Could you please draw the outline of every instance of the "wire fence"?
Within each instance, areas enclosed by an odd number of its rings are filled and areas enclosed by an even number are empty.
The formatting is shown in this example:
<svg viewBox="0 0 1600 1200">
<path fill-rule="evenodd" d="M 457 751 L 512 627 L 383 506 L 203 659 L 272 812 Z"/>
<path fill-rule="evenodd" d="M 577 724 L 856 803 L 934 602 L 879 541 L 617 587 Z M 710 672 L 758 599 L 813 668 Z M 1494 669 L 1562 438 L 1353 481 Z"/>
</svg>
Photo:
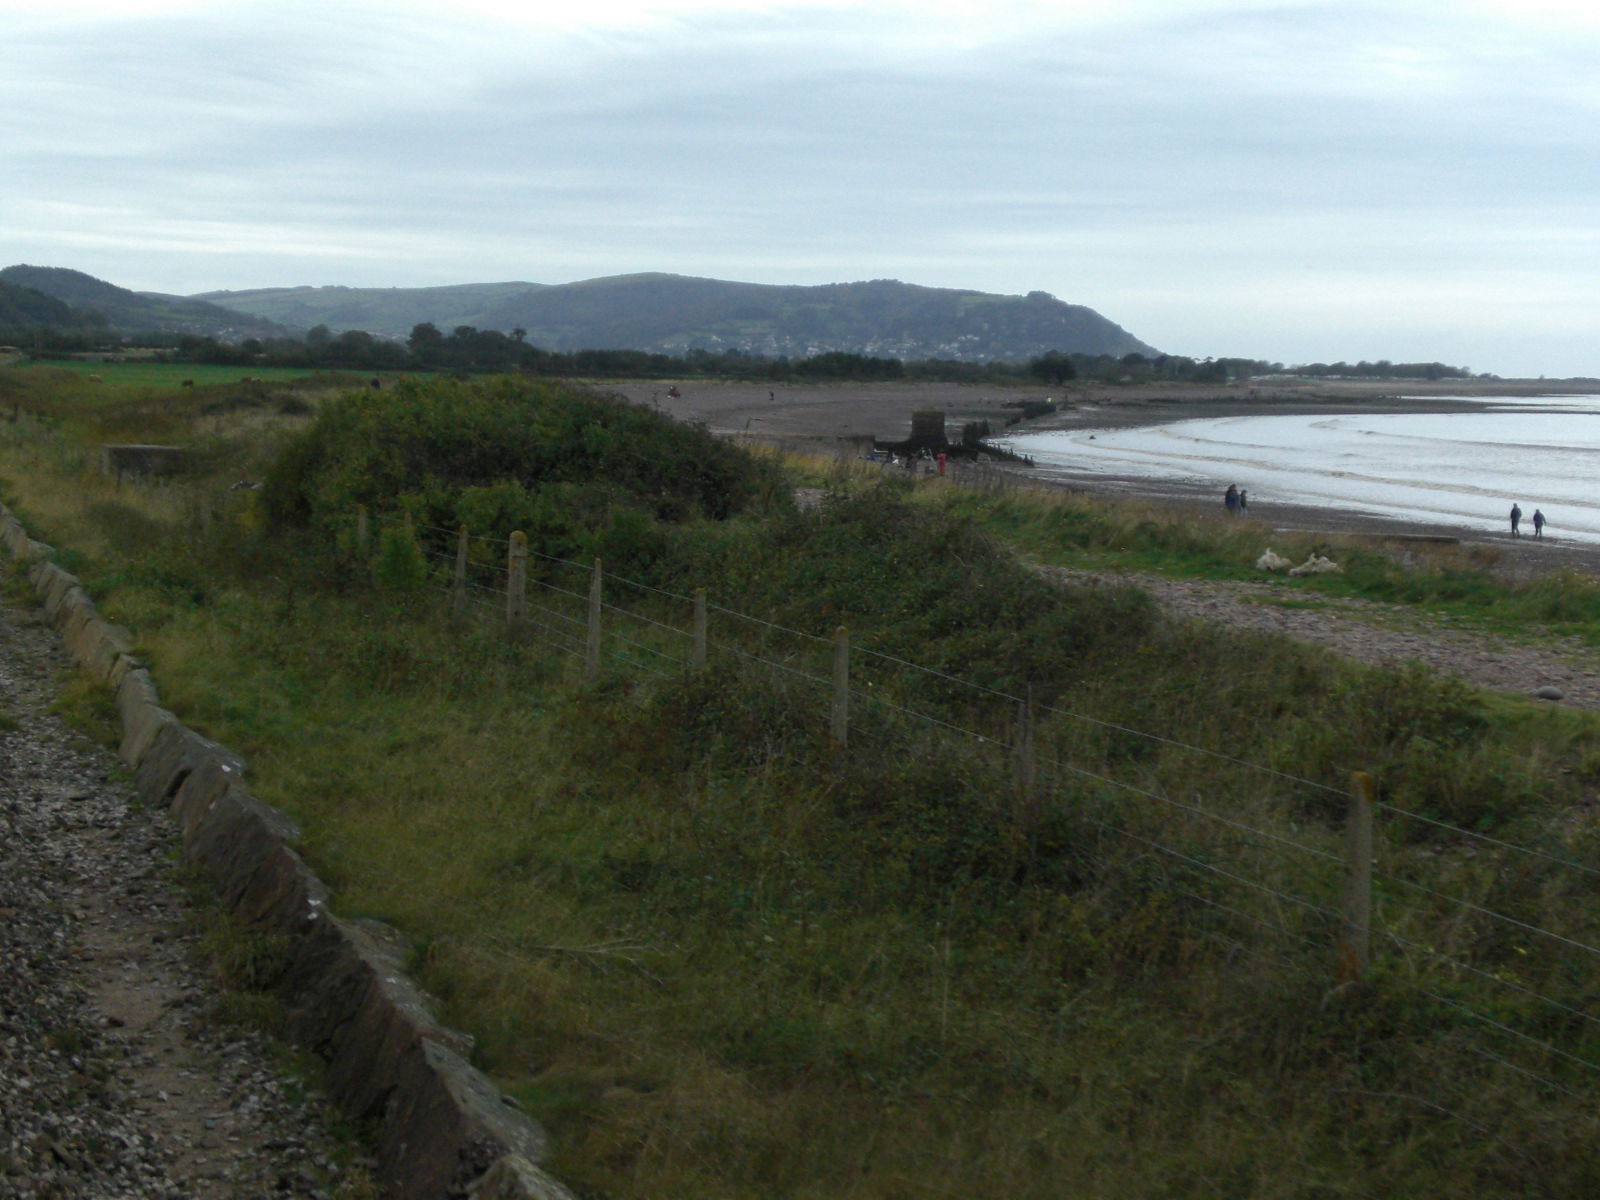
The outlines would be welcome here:
<svg viewBox="0 0 1600 1200">
<path fill-rule="evenodd" d="M 533 551 L 523 541 L 419 525 L 433 582 L 458 612 L 506 624 L 510 636 L 581 660 L 585 680 L 597 681 L 604 666 L 657 679 L 676 679 L 721 659 L 815 696 L 816 720 L 839 752 L 883 736 L 884 721 L 985 757 L 998 801 L 1033 836 L 1049 811 L 1115 840 L 1164 865 L 1167 892 L 1195 915 L 1196 931 L 1209 940 L 1330 972 L 1342 983 L 1379 980 L 1411 991 L 1495 1045 L 1471 1047 L 1483 1059 L 1562 1093 L 1600 1088 L 1600 1016 L 1593 999 L 1600 931 L 1582 904 L 1559 909 L 1574 925 L 1555 929 L 1549 903 L 1539 913 L 1515 913 L 1493 900 L 1501 871 L 1476 882 L 1420 879 L 1415 861 L 1391 867 L 1375 847 L 1373 822 L 1416 822 L 1455 846 L 1516 857 L 1543 871 L 1563 871 L 1586 887 L 1600 867 L 1375 800 L 1372 783 L 1355 771 L 1345 786 L 987 686 L 850 641 L 847 631 L 810 632 L 716 604 L 701 591 L 687 595 L 604 571 L 602 566 Z M 1258 799 L 1242 805 L 1231 792 L 1177 794 L 1157 777 L 1121 776 L 1102 764 L 1074 760 L 1072 728 L 1117 736 L 1255 778 Z M 1284 816 L 1310 796 L 1317 810 L 1296 822 Z M 363 515 L 356 534 L 357 547 L 370 554 L 371 535 Z M 949 703 L 918 702 L 935 683 Z M 375 517 L 391 527 L 403 518 Z"/>
</svg>

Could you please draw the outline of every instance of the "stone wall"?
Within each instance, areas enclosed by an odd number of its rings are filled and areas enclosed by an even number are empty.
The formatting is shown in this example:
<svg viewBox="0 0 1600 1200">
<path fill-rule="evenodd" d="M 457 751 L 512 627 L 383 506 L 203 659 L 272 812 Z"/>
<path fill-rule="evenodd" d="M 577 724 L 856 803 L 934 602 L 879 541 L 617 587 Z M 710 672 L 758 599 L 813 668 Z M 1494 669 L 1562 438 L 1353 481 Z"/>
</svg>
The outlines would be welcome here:
<svg viewBox="0 0 1600 1200">
<path fill-rule="evenodd" d="M 293 1038 L 325 1061 L 328 1092 L 347 1116 L 373 1129 L 380 1176 L 398 1200 L 438 1200 L 469 1195 L 479 1200 L 572 1200 L 570 1192 L 538 1167 L 547 1145 L 545 1134 L 466 1060 L 469 1039 L 437 1023 L 428 998 L 403 974 L 404 942 L 395 931 L 375 922 L 340 919 L 329 911 L 327 890 L 293 848 L 299 834 L 289 817 L 250 794 L 239 755 L 198 735 L 162 706 L 151 674 L 131 655 L 129 634 L 102 618 L 77 579 L 53 563 L 50 547 L 31 539 L 19 521 L 0 504 L 0 543 L 25 569 L 49 617 L 79 666 L 114 690 L 121 729 L 120 755 L 133 769 L 139 797 L 169 810 L 181 831 L 185 857 L 205 872 L 223 902 L 241 921 L 287 938 L 290 955 L 277 987 Z"/>
</svg>

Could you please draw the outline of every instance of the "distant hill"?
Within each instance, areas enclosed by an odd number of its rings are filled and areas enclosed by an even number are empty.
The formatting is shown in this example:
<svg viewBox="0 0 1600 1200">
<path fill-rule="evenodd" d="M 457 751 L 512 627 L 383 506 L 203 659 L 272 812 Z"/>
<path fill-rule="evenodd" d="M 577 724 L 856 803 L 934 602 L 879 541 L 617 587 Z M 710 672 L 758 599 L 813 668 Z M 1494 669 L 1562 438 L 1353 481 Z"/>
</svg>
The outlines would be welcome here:
<svg viewBox="0 0 1600 1200">
<path fill-rule="evenodd" d="M 0 278 L 0 342 L 22 342 L 35 332 L 45 330 L 77 333 L 106 332 L 106 322 L 88 313 L 79 312 L 61 300 L 32 288 Z"/>
<path fill-rule="evenodd" d="M 204 293 L 194 297 L 299 328 L 325 323 L 335 332 L 356 329 L 403 339 L 417 323 L 433 323 L 446 333 L 461 325 L 507 332 L 524 329 L 528 343 L 550 350 L 629 349 L 680 354 L 695 348 L 800 358 L 834 350 L 900 359 L 1024 360 L 1052 350 L 1117 356 L 1160 353 L 1088 307 L 1067 304 L 1041 291 L 1019 296 L 917 286 L 890 280 L 811 286 L 760 285 L 665 274 L 633 274 L 555 285 L 514 282 L 411 289 L 397 288 L 304 287 Z"/>
<path fill-rule="evenodd" d="M 431 323 L 447 333 L 459 326 L 470 325 L 480 329 L 498 328 L 486 322 L 485 311 L 543 286 L 525 281 L 414 288 L 359 288 L 336 286 L 251 289 L 200 293 L 190 299 L 221 305 L 302 330 L 326 324 L 335 334 L 352 328 L 403 340 L 416 324 Z"/>
<path fill-rule="evenodd" d="M 111 284 L 79 271 L 63 268 L 16 265 L 0 270 L 0 282 L 30 289 L 63 303 L 78 314 L 99 314 L 108 330 L 119 333 L 175 332 L 235 341 L 248 337 L 281 336 L 291 331 L 267 318 L 180 296 L 135 292 Z"/>
</svg>

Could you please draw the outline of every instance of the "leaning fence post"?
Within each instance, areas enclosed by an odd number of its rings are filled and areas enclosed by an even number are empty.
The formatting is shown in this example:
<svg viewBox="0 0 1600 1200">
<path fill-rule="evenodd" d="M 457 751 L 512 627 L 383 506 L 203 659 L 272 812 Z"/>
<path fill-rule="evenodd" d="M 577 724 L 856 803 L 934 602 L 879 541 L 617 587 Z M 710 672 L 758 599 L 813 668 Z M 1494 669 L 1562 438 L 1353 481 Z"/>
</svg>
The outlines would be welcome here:
<svg viewBox="0 0 1600 1200">
<path fill-rule="evenodd" d="M 588 609 L 584 675 L 587 682 L 593 683 L 598 679 L 600 666 L 602 595 L 602 559 L 595 557 L 588 600 Z"/>
<path fill-rule="evenodd" d="M 704 668 L 707 658 L 707 618 L 706 589 L 698 586 L 693 593 L 693 643 L 691 657 L 691 667 L 696 670 Z"/>
<path fill-rule="evenodd" d="M 849 640 L 847 628 L 841 625 L 835 630 L 833 658 L 833 693 L 831 719 L 831 740 L 836 748 L 846 747 L 848 740 L 849 665 Z"/>
<path fill-rule="evenodd" d="M 515 531 L 510 536 L 508 549 L 506 618 L 509 633 L 513 637 L 520 636 L 525 624 L 527 613 L 526 588 L 527 538 L 522 531 Z"/>
<path fill-rule="evenodd" d="M 452 611 L 455 618 L 459 619 L 464 615 L 467 601 L 466 586 L 466 571 L 468 558 L 469 538 L 467 527 L 463 523 L 459 528 L 454 570 L 452 594 Z"/>
<path fill-rule="evenodd" d="M 1370 962 L 1370 922 L 1372 891 L 1374 784 L 1371 775 L 1355 771 L 1352 775 L 1345 841 L 1345 875 L 1342 896 L 1342 913 L 1339 949 L 1341 981 L 1352 982 L 1358 980 L 1365 974 Z"/>
</svg>

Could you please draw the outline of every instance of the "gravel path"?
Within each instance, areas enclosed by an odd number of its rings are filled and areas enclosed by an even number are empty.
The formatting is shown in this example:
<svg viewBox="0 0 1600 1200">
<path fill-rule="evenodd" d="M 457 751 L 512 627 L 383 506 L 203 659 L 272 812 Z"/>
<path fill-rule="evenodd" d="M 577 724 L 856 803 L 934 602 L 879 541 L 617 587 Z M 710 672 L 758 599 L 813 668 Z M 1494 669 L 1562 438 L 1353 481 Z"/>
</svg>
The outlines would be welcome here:
<svg viewBox="0 0 1600 1200">
<path fill-rule="evenodd" d="M 176 837 L 162 815 L 136 804 L 118 758 L 65 727 L 49 710 L 68 662 L 53 631 L 31 610 L 0 600 L 0 1196 L 7 1200 L 310 1197 L 352 1196 L 364 1170 L 340 1171 L 344 1148 L 325 1131 L 318 1107 L 276 1065 L 276 1052 L 265 1038 L 218 1019 L 220 990 L 195 959 L 196 923 L 174 876 Z"/>
<path fill-rule="evenodd" d="M 1573 639 L 1555 640 L 1540 646 L 1508 642 L 1422 620 L 1405 607 L 1351 599 L 1331 599 L 1268 582 L 1181 580 L 1141 573 L 1111 574 L 1041 566 L 1046 576 L 1076 583 L 1131 583 L 1149 592 L 1165 612 L 1175 616 L 1215 622 L 1235 628 L 1275 632 L 1328 647 L 1345 656 L 1370 665 L 1393 665 L 1414 660 L 1489 689 L 1530 695 L 1540 688 L 1556 688 L 1562 695 L 1557 703 L 1600 712 L 1600 652 Z M 1285 602 L 1316 604 L 1316 607 L 1284 607 Z"/>
</svg>

